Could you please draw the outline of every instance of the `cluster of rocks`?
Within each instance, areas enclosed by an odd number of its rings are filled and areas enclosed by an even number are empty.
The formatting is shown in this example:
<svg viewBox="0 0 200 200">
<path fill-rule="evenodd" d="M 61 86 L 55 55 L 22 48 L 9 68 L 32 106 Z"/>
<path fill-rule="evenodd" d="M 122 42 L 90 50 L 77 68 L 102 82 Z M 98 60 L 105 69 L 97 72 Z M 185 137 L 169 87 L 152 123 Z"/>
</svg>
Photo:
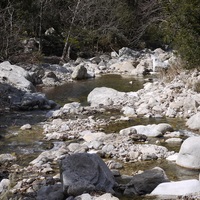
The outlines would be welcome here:
<svg viewBox="0 0 200 200">
<path fill-rule="evenodd" d="M 170 83 L 156 81 L 146 83 L 143 89 L 136 92 L 120 92 L 108 87 L 96 88 L 87 96 L 89 106 L 84 106 L 76 102 L 70 103 L 47 113 L 48 120 L 43 126 L 44 140 L 52 141 L 52 148 L 44 151 L 26 167 L 13 164 L 10 169 L 18 178 L 17 184 L 11 183 L 11 178 L 7 176 L 0 179 L 0 190 L 2 197 L 8 193 L 20 199 L 21 197 L 40 200 L 44 199 L 53 200 L 57 199 L 76 200 L 103 200 L 117 200 L 121 195 L 126 195 L 132 198 L 136 195 L 159 195 L 174 198 L 187 196 L 191 194 L 198 197 L 200 193 L 200 180 L 193 180 L 170 182 L 163 169 L 158 167 L 130 176 L 121 175 L 119 169 L 123 167 L 123 163 L 166 159 L 180 166 L 192 169 L 200 169 L 199 154 L 198 155 L 200 136 L 190 137 L 183 142 L 182 136 L 187 137 L 182 131 L 174 131 L 171 125 L 166 123 L 133 126 L 123 129 L 116 133 L 105 133 L 102 127 L 110 123 L 139 116 L 148 117 L 181 117 L 188 118 L 186 125 L 191 129 L 199 130 L 200 110 L 199 94 L 190 88 L 195 84 L 194 77 L 200 80 L 200 74 L 195 71 L 192 75 L 186 72 L 182 72 Z M 107 73 L 126 73 L 137 76 L 156 72 L 161 68 L 167 68 L 174 60 L 173 54 L 160 49 L 154 50 L 134 51 L 124 47 L 118 53 L 112 52 L 111 56 L 104 55 L 86 60 L 81 59 L 62 65 L 44 65 L 40 67 L 31 67 L 28 72 L 21 67 L 5 62 L 0 64 L 1 76 L 1 83 L 11 85 L 20 92 L 20 97 L 15 93 L 9 97 L 12 104 L 16 104 L 20 107 L 26 109 L 34 108 L 47 109 L 56 107 L 55 103 L 46 99 L 45 95 L 36 92 L 34 84 L 54 85 L 60 84 L 64 81 L 68 81 L 94 77 L 98 74 Z M 119 109 L 122 113 L 118 116 L 112 116 L 108 119 L 99 118 L 97 114 L 106 112 L 110 108 Z M 177 144 L 181 145 L 180 153 L 169 151 L 166 147 L 159 145 L 161 139 L 166 143 Z M 10 154 L 0 154 L 0 163 L 14 163 L 18 157 Z M 31 128 L 28 124 L 20 128 L 24 131 Z M 151 138 L 157 138 L 154 144 L 150 143 Z M 110 160 L 105 163 L 102 159 Z"/>
<path fill-rule="evenodd" d="M 170 182 L 165 173 L 162 169 L 158 168 L 145 171 L 143 173 L 132 176 L 128 176 L 120 175 L 119 169 L 124 165 L 113 160 L 118 160 L 122 162 L 136 162 L 161 159 L 167 159 L 172 161 L 176 161 L 178 165 L 191 168 L 195 165 L 195 169 L 200 168 L 199 161 L 197 156 L 199 151 L 198 145 L 190 145 L 195 143 L 198 144 L 199 137 L 190 137 L 191 142 L 184 142 L 180 152 L 178 155 L 170 151 L 165 147 L 154 144 L 149 144 L 149 139 L 153 137 L 164 138 L 176 139 L 183 135 L 179 131 L 174 131 L 171 125 L 165 123 L 150 125 L 139 125 L 120 130 L 119 133 L 112 133 L 106 134 L 102 131 L 98 131 L 98 127 L 109 122 L 91 115 L 96 112 L 93 107 L 83 107 L 78 103 L 74 102 L 65 105 L 57 111 L 50 111 L 47 115 L 54 119 L 44 124 L 43 129 L 46 140 L 52 140 L 53 147 L 49 150 L 44 151 L 26 167 L 21 169 L 15 166 L 19 174 L 22 173 L 35 174 L 32 178 L 27 175 L 10 190 L 10 184 L 3 187 L 16 195 L 24 194 L 39 199 L 83 199 L 87 197 L 89 199 L 116 199 L 122 195 L 126 195 L 132 197 L 135 195 L 144 195 L 148 194 L 157 195 L 174 195 L 176 196 L 199 192 L 198 188 L 199 180 L 192 180 L 176 182 Z M 6 157 L 12 160 L 6 160 L 11 162 L 17 159 L 11 155 L 4 155 L 4 163 Z M 188 183 L 194 186 L 185 190 L 183 189 Z M 100 158 L 112 159 L 105 164 Z M 22 130 L 30 129 L 30 126 L 26 125 L 21 127 Z M 9 179 L 3 179 L 2 184 L 7 183 Z M 162 184 L 166 184 L 167 191 Z M 178 187 L 179 190 L 171 189 Z M 105 109 L 101 109 L 101 112 L 105 111 Z M 60 169 L 57 168 L 59 162 Z M 60 171 L 60 175 L 55 173 Z M 173 139 L 172 143 L 177 142 Z M 79 118 L 74 117 L 79 115 Z M 179 143 L 182 143 L 180 138 Z M 107 194 L 102 195 L 102 192 Z M 195 155 L 193 147 L 195 148 Z"/>
<path fill-rule="evenodd" d="M 175 58 L 172 52 L 166 52 L 161 49 L 157 49 L 153 51 L 146 49 L 142 51 L 135 51 L 131 49 L 125 47 L 121 49 L 117 52 L 112 52 L 111 55 L 103 55 L 91 58 L 92 59 L 83 59 L 79 58 L 72 63 L 68 63 L 63 65 L 63 67 L 67 67 L 73 71 L 72 76 L 73 79 L 81 79 L 95 77 L 96 75 L 103 74 L 113 73 L 126 74 L 137 76 L 142 76 L 148 74 L 157 72 L 161 69 L 166 69 L 174 62 Z"/>
<path fill-rule="evenodd" d="M 164 116 L 172 118 L 177 117 L 186 119 L 192 117 L 190 121 L 189 119 L 186 124 L 189 128 L 194 129 L 200 129 L 200 126 L 198 122 L 200 114 L 200 94 L 187 87 L 185 80 L 191 80 L 191 74 L 186 75 L 185 73 L 182 73 L 173 81 L 169 83 L 157 82 L 149 82 L 144 84 L 144 88 L 136 92 L 120 92 L 110 88 L 103 87 L 99 88 L 95 88 L 88 96 L 88 102 L 94 107 L 100 107 L 105 106 L 118 107 L 125 116 L 130 118 L 139 116 L 150 117 L 162 117 Z M 200 79 L 200 74 L 198 76 Z"/>
<path fill-rule="evenodd" d="M 51 100 L 48 100 L 44 94 L 37 92 L 35 87 L 33 84 L 32 76 L 31 73 L 16 65 L 11 65 L 7 60 L 6 62 L 0 63 L 0 72 L 1 70 L 0 76 L 1 92 L 2 94 L 0 100 L 1 100 L 1 104 L 5 104 L 8 108 L 16 109 L 20 109 L 27 110 L 36 108 L 43 109 L 50 109 L 54 108 L 58 105 L 57 104 Z"/>
<path fill-rule="evenodd" d="M 78 58 L 77 60 L 66 63 L 61 65 L 55 64 L 27 65 L 20 64 L 21 66 L 11 64 L 7 61 L 0 63 L 0 82 L 4 87 L 3 93 L 5 97 L 1 99 L 2 103 L 5 99 L 10 102 L 6 105 L 9 107 L 27 109 L 37 108 L 42 109 L 52 108 L 55 104 L 51 101 L 50 103 L 43 95 L 36 93 L 35 85 L 52 86 L 57 86 L 69 81 L 82 79 L 93 78 L 97 75 L 101 74 L 112 73 L 125 73 L 133 75 L 142 75 L 157 71 L 159 68 L 163 68 L 168 67 L 170 63 L 174 60 L 173 54 L 159 49 L 152 51 L 147 49 L 142 51 L 135 51 L 128 48 L 120 48 L 118 55 L 116 52 L 112 52 L 111 55 L 103 55 L 99 56 L 89 59 L 84 59 Z M 161 66 L 161 62 L 169 63 L 165 66 Z M 23 100 L 24 93 L 25 95 L 26 93 L 25 100 Z M 30 102 L 32 98 L 33 98 L 33 102 Z"/>
</svg>

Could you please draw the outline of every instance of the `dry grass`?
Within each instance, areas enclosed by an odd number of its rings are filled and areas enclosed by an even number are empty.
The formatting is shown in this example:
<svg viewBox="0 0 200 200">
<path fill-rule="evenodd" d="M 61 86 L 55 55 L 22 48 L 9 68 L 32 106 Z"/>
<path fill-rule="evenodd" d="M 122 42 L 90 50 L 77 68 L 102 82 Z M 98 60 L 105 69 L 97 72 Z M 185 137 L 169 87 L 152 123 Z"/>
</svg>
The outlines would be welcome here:
<svg viewBox="0 0 200 200">
<path fill-rule="evenodd" d="M 176 77 L 182 81 L 185 85 L 186 88 L 191 89 L 196 92 L 199 93 L 200 93 L 200 73 L 198 69 L 194 69 L 188 70 L 184 68 L 184 62 L 183 64 L 181 61 L 177 62 L 172 65 L 167 69 L 165 69 L 161 70 L 158 76 L 162 82 L 169 83 L 173 81 Z"/>
<path fill-rule="evenodd" d="M 159 78 L 163 81 L 166 82 L 170 82 L 183 71 L 183 63 L 180 61 L 175 62 L 177 63 L 172 64 L 169 68 L 165 69 L 161 69 L 159 74 Z"/>
</svg>

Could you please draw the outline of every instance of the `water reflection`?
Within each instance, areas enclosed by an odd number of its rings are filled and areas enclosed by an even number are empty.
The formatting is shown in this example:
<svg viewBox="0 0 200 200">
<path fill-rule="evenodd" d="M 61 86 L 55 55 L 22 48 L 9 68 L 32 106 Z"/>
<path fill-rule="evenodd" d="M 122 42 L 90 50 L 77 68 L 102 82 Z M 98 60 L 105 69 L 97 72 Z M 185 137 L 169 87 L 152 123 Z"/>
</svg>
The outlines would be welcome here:
<svg viewBox="0 0 200 200">
<path fill-rule="evenodd" d="M 80 102 L 84 105 L 88 104 L 87 103 L 87 97 L 88 95 L 94 88 L 99 87 L 107 87 L 115 89 L 119 91 L 128 92 L 132 91 L 136 91 L 142 88 L 143 86 L 144 80 L 142 79 L 132 77 L 134 76 L 130 76 L 112 75 L 103 75 L 100 77 L 96 77 L 95 79 L 91 79 L 76 81 L 69 83 L 67 83 L 61 86 L 50 88 L 38 88 L 38 90 L 44 93 L 45 93 L 48 98 L 53 100 L 62 105 L 63 105 L 70 102 L 76 101 Z"/>
</svg>

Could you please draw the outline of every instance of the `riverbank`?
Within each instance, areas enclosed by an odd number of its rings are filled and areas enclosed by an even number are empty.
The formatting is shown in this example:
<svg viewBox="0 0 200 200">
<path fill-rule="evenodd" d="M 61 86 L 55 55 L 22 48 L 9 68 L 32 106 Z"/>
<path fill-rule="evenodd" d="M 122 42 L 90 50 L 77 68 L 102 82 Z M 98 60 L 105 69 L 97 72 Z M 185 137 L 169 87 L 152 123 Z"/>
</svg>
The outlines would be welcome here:
<svg viewBox="0 0 200 200">
<path fill-rule="evenodd" d="M 195 90 L 197 84 L 200 77 L 199 72 L 191 72 L 182 71 L 170 82 L 163 81 L 163 79 L 157 79 L 144 84 L 144 89 L 133 92 L 121 92 L 107 87 L 96 88 L 90 92 L 87 98 L 89 105 L 83 106 L 78 102 L 68 103 L 58 109 L 49 111 L 47 115 L 48 121 L 43 124 L 43 129 L 44 139 L 48 141 L 52 141 L 52 148 L 41 153 L 37 158 L 30 162 L 28 166 L 24 167 L 15 164 L 16 157 L 13 155 L 7 155 L 7 160 L 1 161 L 14 163 L 9 168 L 10 177 L 11 185 L 8 184 L 9 192 L 11 196 L 24 199 L 28 198 L 45 199 L 55 199 L 54 196 L 60 196 L 60 200 L 63 194 L 62 189 L 64 183 L 60 176 L 59 163 L 67 156 L 79 153 L 95 153 L 105 160 L 110 160 L 107 164 L 113 171 L 114 176 L 119 178 L 120 176 L 118 169 L 123 168 L 123 163 L 131 163 L 144 162 L 170 159 L 170 162 L 176 162 L 176 157 L 178 152 L 171 151 L 166 148 L 162 144 L 180 145 L 184 139 L 194 134 L 189 134 L 180 130 L 174 130 L 170 124 L 162 123 L 155 125 L 137 126 L 133 126 L 120 130 L 115 133 L 112 132 L 105 134 L 103 127 L 125 120 L 131 120 L 138 117 L 151 118 L 160 118 L 166 116 L 175 118 L 180 117 L 186 120 L 191 117 L 195 116 L 200 110 L 199 94 Z M 115 55 L 116 64 L 102 66 L 101 73 L 116 73 L 125 74 L 134 71 L 134 75 L 136 68 L 140 69 L 137 74 L 138 76 L 147 73 L 155 73 L 153 62 L 148 52 L 145 54 L 139 54 L 131 50 L 131 55 L 127 54 Z M 100 67 L 97 68 L 97 64 L 90 64 L 86 63 L 85 66 L 87 74 L 93 74 L 97 75 Z M 100 116 L 109 112 L 112 110 L 118 110 L 119 115 L 113 114 L 106 118 Z M 144 58 L 134 68 L 133 59 L 136 62 L 140 55 Z M 124 185 L 121 189 L 121 196 L 130 185 Z M 125 180 L 131 180 L 134 175 Z M 162 55 L 169 55 L 163 51 Z M 19 182 L 14 184 L 13 180 Z M 96 72 L 91 70 L 96 68 Z M 145 64 L 148 60 L 149 65 Z M 163 66 L 157 66 L 157 69 Z M 139 191 L 136 195 L 140 195 Z M 108 199 L 112 199 L 111 195 Z M 144 187 L 149 187 L 149 184 Z M 140 173 L 138 171 L 133 173 Z M 123 60 L 124 56 L 126 61 Z M 110 59 L 107 63 L 111 62 Z"/>
</svg>

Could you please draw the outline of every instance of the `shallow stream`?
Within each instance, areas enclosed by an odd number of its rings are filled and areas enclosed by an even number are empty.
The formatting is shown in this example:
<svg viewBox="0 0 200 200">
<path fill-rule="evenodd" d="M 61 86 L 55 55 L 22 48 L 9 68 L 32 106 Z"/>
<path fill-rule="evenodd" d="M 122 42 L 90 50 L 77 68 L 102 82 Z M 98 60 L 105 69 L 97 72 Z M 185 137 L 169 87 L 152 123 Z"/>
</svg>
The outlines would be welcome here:
<svg viewBox="0 0 200 200">
<path fill-rule="evenodd" d="M 28 112 L 15 112 L 11 114 L 6 114 L 0 115 L 0 154 L 5 153 L 11 153 L 17 155 L 19 159 L 17 164 L 26 165 L 32 160 L 41 152 L 51 147 L 51 144 L 44 141 L 43 138 L 41 125 L 46 119 L 45 117 L 46 111 L 30 111 Z M 87 106 L 87 97 L 90 91 L 97 87 L 110 87 L 122 92 L 137 91 L 143 87 L 144 79 L 140 78 L 134 78 L 129 76 L 111 75 L 104 75 L 93 79 L 78 81 L 67 83 L 61 86 L 50 88 L 38 88 L 38 91 L 45 93 L 48 99 L 53 99 L 57 104 L 63 105 L 70 102 L 77 101 Z M 140 170 L 150 169 L 156 166 L 162 167 L 165 171 L 170 180 L 181 180 L 185 179 L 198 178 L 199 172 L 181 168 L 171 162 L 159 160 L 157 161 L 151 161 L 132 163 L 125 163 L 124 168 L 121 173 L 130 175 Z M 186 130 L 185 123 L 182 119 L 154 118 L 146 119 L 142 118 L 138 118 L 116 124 L 103 127 L 106 132 L 116 132 L 124 128 L 135 125 L 159 123 L 164 122 L 171 124 L 175 130 Z M 20 126 L 28 123 L 29 123 L 34 127 L 29 131 L 20 131 Z M 166 147 L 170 150 L 178 151 L 181 146 L 169 145 Z M 109 115 L 114 115 L 111 111 Z M 150 142 L 156 142 L 154 139 Z"/>
</svg>

